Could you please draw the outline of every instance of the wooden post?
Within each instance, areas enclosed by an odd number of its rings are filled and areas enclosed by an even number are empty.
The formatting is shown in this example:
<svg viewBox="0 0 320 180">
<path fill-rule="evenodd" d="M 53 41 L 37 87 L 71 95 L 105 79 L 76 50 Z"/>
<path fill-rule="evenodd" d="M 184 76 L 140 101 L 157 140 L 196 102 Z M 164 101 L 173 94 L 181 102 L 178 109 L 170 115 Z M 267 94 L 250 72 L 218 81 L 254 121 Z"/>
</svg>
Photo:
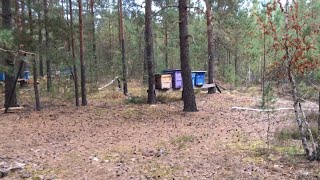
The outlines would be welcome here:
<svg viewBox="0 0 320 180">
<path fill-rule="evenodd" d="M 17 82 L 21 72 L 24 62 L 25 61 L 21 61 L 20 66 L 19 64 L 19 69 L 15 80 L 13 86 L 12 91 L 11 91 L 9 96 L 9 100 L 7 104 L 5 104 L 5 112 L 3 113 L 7 113 L 8 111 L 8 109 L 11 103 L 13 95 L 15 91 Z"/>
</svg>

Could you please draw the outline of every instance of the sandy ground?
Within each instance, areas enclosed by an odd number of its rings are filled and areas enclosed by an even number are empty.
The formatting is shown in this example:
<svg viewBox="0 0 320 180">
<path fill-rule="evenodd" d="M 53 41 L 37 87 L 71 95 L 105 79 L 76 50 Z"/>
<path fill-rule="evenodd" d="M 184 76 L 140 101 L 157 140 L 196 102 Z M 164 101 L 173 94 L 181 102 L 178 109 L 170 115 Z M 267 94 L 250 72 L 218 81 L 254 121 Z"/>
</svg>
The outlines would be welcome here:
<svg viewBox="0 0 320 180">
<path fill-rule="evenodd" d="M 110 179 L 320 179 L 320 168 L 318 162 L 308 162 L 301 154 L 300 142 L 294 143 L 280 143 L 273 139 L 273 132 L 293 120 L 291 111 L 281 111 L 271 114 L 268 121 L 268 114 L 251 111 L 232 110 L 232 106 L 247 107 L 253 107 L 257 105 L 257 98 L 251 94 L 225 92 L 221 94 L 208 95 L 204 93 L 197 93 L 197 104 L 199 112 L 191 113 L 182 112 L 182 102 L 177 98 L 173 98 L 165 94 L 160 96 L 167 101 L 156 105 L 134 104 L 125 103 L 125 98 L 116 92 L 101 92 L 92 96 L 89 106 L 77 108 L 67 104 L 63 105 L 53 102 L 45 104 L 41 112 L 33 111 L 32 106 L 21 111 L 0 115 L 0 166 L 9 166 L 15 163 L 23 163 L 24 168 L 8 174 L 4 179 L 99 179 L 103 180 Z M 290 107 L 290 101 L 279 101 L 277 107 Z M 267 134 L 268 124 L 270 125 L 269 148 L 267 148 Z"/>
</svg>

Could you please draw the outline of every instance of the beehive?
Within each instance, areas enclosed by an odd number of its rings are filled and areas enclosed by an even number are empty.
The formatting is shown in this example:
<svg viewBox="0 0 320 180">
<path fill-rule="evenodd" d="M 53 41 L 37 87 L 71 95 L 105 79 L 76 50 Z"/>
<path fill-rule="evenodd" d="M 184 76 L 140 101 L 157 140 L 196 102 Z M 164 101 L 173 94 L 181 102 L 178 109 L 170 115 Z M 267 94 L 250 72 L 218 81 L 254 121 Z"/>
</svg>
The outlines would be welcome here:
<svg viewBox="0 0 320 180">
<path fill-rule="evenodd" d="M 5 73 L 4 72 L 0 72 L 0 81 L 4 81 L 5 79 Z"/>
<path fill-rule="evenodd" d="M 181 70 L 177 69 L 172 69 L 174 70 L 164 70 L 163 73 L 166 74 L 171 74 L 172 78 L 172 88 L 177 89 L 183 88 L 182 87 L 182 79 Z"/>
<path fill-rule="evenodd" d="M 195 73 L 195 77 L 194 84 L 196 86 L 201 86 L 205 84 L 205 75 L 206 71 L 194 71 L 191 73 Z"/>
<path fill-rule="evenodd" d="M 172 76 L 169 74 L 159 74 L 155 75 L 155 81 L 156 89 L 170 89 L 172 86 Z"/>
</svg>

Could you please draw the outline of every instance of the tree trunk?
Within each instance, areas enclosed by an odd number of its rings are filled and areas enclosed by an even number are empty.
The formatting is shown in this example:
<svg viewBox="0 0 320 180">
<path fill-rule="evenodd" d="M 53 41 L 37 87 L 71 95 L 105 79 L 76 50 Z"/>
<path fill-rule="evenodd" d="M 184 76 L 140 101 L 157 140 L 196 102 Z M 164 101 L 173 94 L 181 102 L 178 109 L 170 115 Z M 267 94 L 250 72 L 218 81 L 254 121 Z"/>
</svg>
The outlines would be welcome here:
<svg viewBox="0 0 320 180">
<path fill-rule="evenodd" d="M 168 26 L 166 21 L 165 26 L 165 43 L 164 41 L 165 47 L 165 68 L 168 69 L 169 68 L 168 55 Z"/>
<path fill-rule="evenodd" d="M 98 65 L 96 51 L 96 44 L 95 27 L 95 23 L 94 6 L 94 0 L 90 0 L 90 11 L 91 19 L 92 35 L 92 44 L 93 62 L 95 63 L 92 63 L 96 66 Z M 97 82 L 98 74 L 97 72 L 99 71 L 95 70 L 94 71 L 94 78 L 96 84 Z"/>
<path fill-rule="evenodd" d="M 235 55 L 234 60 L 235 58 L 234 63 L 234 77 L 235 77 L 234 81 L 234 85 L 237 86 L 237 77 L 239 72 L 238 71 L 238 62 L 239 60 L 238 49 L 235 50 Z"/>
<path fill-rule="evenodd" d="M 297 88 L 296 87 L 296 83 L 293 75 L 290 69 L 290 65 L 288 68 L 288 76 L 292 91 L 292 95 L 294 104 L 294 110 L 296 121 L 298 125 L 300 133 L 302 143 L 305 153 L 308 158 L 311 158 L 312 156 L 312 152 L 310 148 L 308 147 L 308 143 L 306 138 L 305 131 L 303 125 L 303 120 L 301 119 L 301 115 L 299 111 L 299 106 L 300 100 L 298 96 Z"/>
<path fill-rule="evenodd" d="M 75 55 L 74 35 L 73 17 L 72 0 L 69 0 L 70 22 L 71 40 L 71 48 L 72 54 L 73 72 L 73 78 L 75 90 L 75 100 L 76 106 L 78 106 L 80 105 L 79 100 L 79 93 L 77 69 Z"/>
<path fill-rule="evenodd" d="M 318 145 L 317 152 L 317 158 L 316 156 L 317 160 L 320 160 L 320 93 L 319 91 L 318 104 L 318 109 L 319 107 L 318 114 L 318 130 L 317 145 Z"/>
<path fill-rule="evenodd" d="M 37 76 L 37 67 L 36 60 L 34 56 L 32 56 L 33 68 L 33 77 L 34 75 L 33 79 L 34 81 L 33 83 L 35 95 L 36 105 L 36 110 L 39 111 L 41 110 L 40 99 L 39 91 L 38 87 Z"/>
<path fill-rule="evenodd" d="M 183 89 L 182 96 L 184 103 L 184 107 L 183 111 L 189 112 L 193 112 L 197 111 L 197 110 L 194 91 L 192 83 L 191 73 L 191 69 L 189 63 L 189 57 L 188 28 L 188 15 L 187 4 L 187 0 L 179 0 L 179 27 L 180 49 L 180 57 L 182 74 L 183 84 Z"/>
<path fill-rule="evenodd" d="M 43 62 L 43 58 L 41 48 L 42 50 L 42 29 L 41 16 L 41 12 L 40 7 L 37 13 L 38 15 L 38 23 L 39 29 L 38 34 L 39 38 L 38 41 L 39 51 L 38 49 L 39 57 L 39 75 L 42 77 L 44 77 Z M 39 6 L 41 1 L 39 0 L 38 0 Z"/>
<path fill-rule="evenodd" d="M 11 101 L 8 99 L 10 99 L 10 95 L 14 87 L 15 80 L 14 75 L 14 55 L 8 52 L 4 52 L 3 58 L 5 61 L 6 65 L 8 69 L 5 73 L 5 106 L 11 107 L 15 107 L 18 106 L 16 94 L 15 90 L 12 95 Z M 12 22 L 11 5 L 11 1 L 9 0 L 2 0 L 2 25 L 4 29 L 11 30 L 12 28 Z"/>
<path fill-rule="evenodd" d="M 80 37 L 79 35 L 80 47 L 80 64 L 81 64 L 80 68 L 81 72 L 81 88 L 82 102 L 82 106 L 86 106 L 87 105 L 86 88 L 86 72 L 84 58 L 84 50 L 83 33 L 83 26 L 82 9 L 82 0 L 78 0 L 79 12 L 79 31 Z"/>
<path fill-rule="evenodd" d="M 215 57 L 214 51 L 215 47 L 214 47 L 213 30 L 213 24 L 212 26 L 213 16 L 211 7 L 211 3 L 209 0 L 205 0 L 206 8 L 207 27 L 208 48 L 208 82 L 209 84 L 213 84 L 214 82 L 214 78 L 215 70 L 214 63 Z M 216 92 L 216 91 L 215 87 L 213 87 L 208 89 L 208 94 L 212 94 Z"/>
<path fill-rule="evenodd" d="M 45 41 L 46 59 L 46 63 L 47 81 L 47 91 L 51 91 L 52 85 L 51 68 L 51 62 L 49 56 L 48 58 L 49 48 L 49 37 L 48 22 L 49 24 L 48 17 L 48 4 L 47 0 L 44 0 L 44 14 L 45 32 Z"/>
<path fill-rule="evenodd" d="M 309 147 L 308 142 L 306 136 L 306 132 L 303 125 L 304 120 L 302 116 L 302 111 L 299 111 L 300 98 L 298 96 L 298 92 L 295 80 L 295 78 L 292 71 L 292 60 L 290 57 L 289 49 L 288 45 L 289 33 L 289 29 L 290 27 L 288 26 L 289 22 L 289 15 L 288 10 L 289 2 L 290 1 L 286 0 L 285 9 L 285 27 L 286 33 L 284 38 L 285 40 L 285 54 L 286 60 L 287 76 L 291 87 L 291 91 L 293 99 L 293 102 L 295 117 L 300 133 L 303 148 L 308 159 L 311 159 L 315 157 L 315 152 Z"/>
<path fill-rule="evenodd" d="M 31 58 L 33 70 L 33 84 L 35 96 L 36 104 L 36 110 L 39 111 L 40 111 L 41 107 L 40 103 L 40 99 L 38 86 L 37 79 L 37 65 L 36 60 L 34 55 L 32 55 L 32 60 Z M 26 1 L 28 2 L 28 6 L 29 24 L 30 39 L 31 41 L 29 45 L 30 46 L 29 48 L 32 52 L 35 49 L 33 41 L 33 30 L 32 13 L 32 7 L 31 0 Z"/>
<path fill-rule="evenodd" d="M 148 69 L 148 82 L 149 86 L 148 91 L 148 103 L 150 104 L 154 104 L 156 103 L 155 86 L 154 67 L 154 52 L 153 45 L 152 16 L 152 0 L 146 0 L 145 13 L 145 34 L 146 58 Z"/>
<path fill-rule="evenodd" d="M 165 47 L 165 68 L 167 69 L 169 68 L 168 55 L 168 19 L 166 16 L 165 21 L 165 43 L 164 41 Z M 166 8 L 168 7 L 169 1 L 170 0 L 166 0 L 165 2 L 166 4 Z"/>
<path fill-rule="evenodd" d="M 122 0 L 118 0 L 119 12 L 119 29 L 120 45 L 122 57 L 122 65 L 123 73 L 122 71 L 123 79 L 122 77 L 123 83 L 123 91 L 124 95 L 126 95 L 128 94 L 127 79 L 127 72 L 126 55 L 125 43 L 124 30 L 123 19 L 122 4 Z"/>
<path fill-rule="evenodd" d="M 262 86 L 262 107 L 266 106 L 265 105 L 265 97 L 266 99 L 265 95 L 266 97 L 265 92 L 265 76 L 266 60 L 266 36 L 264 31 L 263 38 L 264 38 L 263 43 L 264 43 L 263 46 L 263 63 L 261 67 L 262 67 L 261 71 L 262 75 L 261 88 Z M 265 29 L 264 30 L 265 32 Z"/>
<path fill-rule="evenodd" d="M 22 19 L 21 28 L 19 39 L 20 42 L 19 47 L 20 50 L 25 50 L 26 46 L 30 45 L 29 44 L 28 41 L 26 37 L 27 37 L 26 29 L 25 25 L 26 26 L 25 20 L 26 20 L 25 10 L 25 6 L 26 4 L 24 0 L 21 0 L 21 15 Z M 23 66 L 20 72 L 18 73 L 20 74 L 19 78 L 22 79 L 24 78 L 24 72 L 26 69 L 26 63 L 23 63 Z M 19 81 L 20 87 L 22 87 L 26 86 L 26 82 L 24 81 Z M 21 56 L 25 56 L 24 54 Z M 27 3 L 29 3 L 29 0 L 28 1 Z M 23 60 L 23 57 L 22 58 Z"/>
</svg>

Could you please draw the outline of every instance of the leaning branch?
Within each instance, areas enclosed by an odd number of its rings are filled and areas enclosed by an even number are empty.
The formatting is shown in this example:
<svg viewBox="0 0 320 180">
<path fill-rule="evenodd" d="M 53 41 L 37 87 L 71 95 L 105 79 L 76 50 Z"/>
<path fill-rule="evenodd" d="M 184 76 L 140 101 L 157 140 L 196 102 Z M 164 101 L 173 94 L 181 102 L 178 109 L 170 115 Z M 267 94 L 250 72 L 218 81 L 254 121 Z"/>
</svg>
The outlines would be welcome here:
<svg viewBox="0 0 320 180">
<path fill-rule="evenodd" d="M 168 8 L 177 8 L 180 6 L 167 6 L 163 8 L 158 11 L 155 12 L 153 16 L 157 16 L 160 12 L 167 9 Z"/>
<path fill-rule="evenodd" d="M 239 107 L 233 107 L 230 109 L 243 110 L 253 111 L 262 112 L 271 112 L 285 110 L 293 110 L 293 108 L 285 108 L 269 109 L 257 109 L 253 108 Z"/>
<path fill-rule="evenodd" d="M 194 38 L 194 36 L 192 35 L 187 35 L 187 37 L 191 37 L 194 44 L 196 44 Z"/>
<path fill-rule="evenodd" d="M 100 91 L 112 84 L 118 79 L 118 77 L 114 77 L 116 78 L 114 79 L 108 83 L 103 86 L 97 89 Z"/>
<path fill-rule="evenodd" d="M 243 110 L 253 111 L 262 112 L 273 112 L 277 111 L 290 110 L 294 110 L 294 108 L 285 108 L 269 109 L 257 109 L 253 108 L 239 107 L 233 107 L 230 109 Z M 316 109 L 305 109 L 305 111 L 316 111 Z"/>
<path fill-rule="evenodd" d="M 36 55 L 36 53 L 34 53 L 26 51 L 20 50 L 16 51 L 8 50 L 1 48 L 0 47 L 0 51 L 12 53 L 12 54 L 17 55 L 18 53 L 22 53 L 32 55 Z"/>
</svg>

